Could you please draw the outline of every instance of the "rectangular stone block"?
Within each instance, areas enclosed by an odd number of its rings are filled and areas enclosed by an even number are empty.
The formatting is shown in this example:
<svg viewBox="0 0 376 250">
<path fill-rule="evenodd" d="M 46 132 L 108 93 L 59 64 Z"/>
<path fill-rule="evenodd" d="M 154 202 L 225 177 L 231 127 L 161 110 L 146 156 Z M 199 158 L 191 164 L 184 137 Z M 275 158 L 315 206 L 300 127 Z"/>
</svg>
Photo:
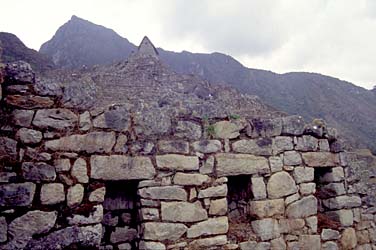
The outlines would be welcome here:
<svg viewBox="0 0 376 250">
<path fill-rule="evenodd" d="M 18 183 L 6 184 L 0 185 L 0 206 L 27 206 L 31 204 L 33 200 L 35 192 L 36 186 L 34 183 L 28 182 L 24 182 L 26 183 Z"/>
<path fill-rule="evenodd" d="M 275 199 L 273 200 L 255 201 L 251 201 L 250 204 L 250 211 L 249 209 L 250 214 L 255 216 L 259 218 L 271 217 L 279 215 L 283 215 L 285 211 L 285 206 L 284 199 Z"/>
<path fill-rule="evenodd" d="M 187 192 L 182 188 L 178 186 L 162 186 L 160 187 L 151 187 L 139 189 L 138 194 L 143 198 L 147 199 L 164 200 L 173 200 L 186 201 L 187 199 Z"/>
<path fill-rule="evenodd" d="M 160 155 L 156 156 L 157 168 L 161 169 L 172 170 L 198 170 L 199 168 L 199 160 L 197 156 L 188 156 L 173 154 L 169 154 L 165 155 Z"/>
<path fill-rule="evenodd" d="M 143 239 L 150 240 L 154 240 L 161 241 L 168 240 L 175 241 L 181 238 L 183 234 L 187 231 L 188 227 L 183 224 L 179 223 L 172 223 L 152 222 L 142 223 Z"/>
<path fill-rule="evenodd" d="M 306 165 L 313 167 L 327 167 L 336 166 L 340 164 L 339 156 L 340 155 L 328 152 L 309 152 L 305 153 L 302 153 L 303 160 Z"/>
<path fill-rule="evenodd" d="M 216 155 L 217 165 L 217 176 L 232 176 L 241 175 L 260 174 L 264 174 L 270 172 L 268 161 L 265 157 L 257 156 L 246 154 L 239 154 L 221 153 Z"/>
<path fill-rule="evenodd" d="M 91 168 L 90 177 L 94 179 L 109 180 L 133 180 L 152 179 L 156 172 L 150 158 L 138 156 L 139 157 L 130 157 L 122 155 L 101 156 L 93 155 L 90 160 L 91 164 Z"/>
</svg>

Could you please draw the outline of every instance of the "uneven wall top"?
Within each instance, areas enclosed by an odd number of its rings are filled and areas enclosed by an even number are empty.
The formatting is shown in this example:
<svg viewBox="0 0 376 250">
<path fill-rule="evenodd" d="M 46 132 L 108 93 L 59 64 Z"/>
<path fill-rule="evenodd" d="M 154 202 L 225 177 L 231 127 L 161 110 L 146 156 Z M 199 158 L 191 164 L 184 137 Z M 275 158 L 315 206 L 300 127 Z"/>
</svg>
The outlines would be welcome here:
<svg viewBox="0 0 376 250">
<path fill-rule="evenodd" d="M 214 118 L 180 115 L 173 116 L 150 113 L 132 113 L 126 104 L 87 110 L 80 110 L 63 104 L 61 96 L 42 94 L 35 89 L 35 77 L 25 64 L 7 65 L 2 86 L 0 145 L 0 249 L 75 249 L 79 248 L 120 249 L 356 249 L 373 249 L 376 243 L 375 227 L 376 209 L 369 205 L 369 194 L 357 191 L 358 179 L 354 177 L 348 155 L 337 140 L 335 129 L 327 128 L 321 119 L 306 124 L 300 116 L 260 118 L 246 118 L 236 115 Z"/>
</svg>

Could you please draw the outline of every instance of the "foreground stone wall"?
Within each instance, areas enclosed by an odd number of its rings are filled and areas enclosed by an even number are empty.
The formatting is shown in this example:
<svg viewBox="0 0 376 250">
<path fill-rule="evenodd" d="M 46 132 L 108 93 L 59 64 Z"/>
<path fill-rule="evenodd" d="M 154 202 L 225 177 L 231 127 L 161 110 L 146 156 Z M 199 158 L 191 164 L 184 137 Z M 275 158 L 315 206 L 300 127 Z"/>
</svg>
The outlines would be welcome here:
<svg viewBox="0 0 376 250">
<path fill-rule="evenodd" d="M 26 64 L 7 65 L 2 88 L 1 112 L 2 122 L 0 141 L 0 249 L 201 249 L 376 249 L 376 209 L 365 202 L 367 194 L 357 192 L 357 183 L 349 166 L 347 154 L 336 139 L 335 130 L 327 128 L 321 120 L 308 125 L 298 116 L 270 119 L 245 119 L 234 115 L 224 119 L 208 119 L 196 117 L 172 117 L 160 116 L 146 117 L 128 112 L 124 105 L 116 105 L 103 109 L 80 111 L 63 107 L 58 96 L 49 96 L 34 89 L 34 75 Z"/>
</svg>

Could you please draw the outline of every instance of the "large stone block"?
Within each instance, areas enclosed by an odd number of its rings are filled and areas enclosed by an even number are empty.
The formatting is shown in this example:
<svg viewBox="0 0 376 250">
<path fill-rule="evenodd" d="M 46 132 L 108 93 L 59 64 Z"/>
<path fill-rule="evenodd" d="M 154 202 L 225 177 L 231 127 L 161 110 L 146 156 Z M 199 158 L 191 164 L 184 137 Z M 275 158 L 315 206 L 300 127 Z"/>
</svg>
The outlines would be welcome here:
<svg viewBox="0 0 376 250">
<path fill-rule="evenodd" d="M 175 241 L 182 237 L 182 235 L 186 232 L 188 228 L 184 224 L 178 223 L 172 223 L 152 222 L 147 222 L 142 224 L 143 238 L 143 239 L 150 240 L 154 240 L 161 241 L 168 240 Z"/>
<path fill-rule="evenodd" d="M 35 144 L 40 142 L 41 141 L 43 137 L 41 132 L 36 130 L 26 128 L 22 128 L 20 129 L 19 129 L 16 136 L 20 139 L 20 141 L 26 144 Z"/>
<path fill-rule="evenodd" d="M 354 218 L 352 210 L 348 209 L 341 209 L 343 210 L 329 211 L 324 214 L 332 220 L 338 222 L 343 226 L 345 227 L 352 226 L 354 221 Z"/>
<path fill-rule="evenodd" d="M 223 197 L 227 196 L 228 189 L 226 184 L 222 185 L 212 187 L 209 187 L 205 189 L 200 190 L 198 196 L 198 198 L 204 198 L 219 197 Z"/>
<path fill-rule="evenodd" d="M 275 219 L 267 218 L 268 219 L 256 220 L 251 222 L 252 228 L 256 235 L 261 238 L 262 241 L 265 241 L 277 238 L 280 236 L 279 228 L 278 223 Z"/>
<path fill-rule="evenodd" d="M 56 177 L 55 167 L 47 164 L 43 162 L 36 163 L 32 162 L 24 162 L 22 165 L 22 174 L 25 180 L 38 181 L 36 182 L 45 181 L 53 181 L 57 178 Z"/>
<path fill-rule="evenodd" d="M 226 139 L 232 139 L 236 138 L 240 135 L 239 131 L 245 127 L 241 125 L 241 124 L 229 121 L 221 121 L 212 125 L 214 129 L 214 136 L 215 138 Z"/>
<path fill-rule="evenodd" d="M 285 209 L 285 204 L 283 199 L 277 199 L 273 200 L 255 201 L 250 201 L 250 207 L 249 211 L 251 215 L 255 216 L 258 218 L 272 217 L 275 216 L 284 215 Z"/>
<path fill-rule="evenodd" d="M 280 172 L 274 173 L 270 178 L 267 184 L 268 197 L 272 199 L 283 197 L 296 193 L 297 191 L 298 190 L 294 180 L 287 172 L 282 171 Z"/>
<path fill-rule="evenodd" d="M 286 214 L 288 218 L 304 218 L 312 215 L 316 215 L 317 213 L 317 200 L 313 195 L 305 197 L 289 205 L 286 210 Z"/>
<path fill-rule="evenodd" d="M 283 155 L 283 159 L 284 165 L 290 166 L 294 166 L 302 164 L 302 159 L 300 153 L 296 151 L 285 151 Z"/>
<path fill-rule="evenodd" d="M 83 199 L 84 195 L 84 187 L 80 184 L 76 184 L 68 189 L 67 196 L 67 203 L 68 207 L 74 207 L 80 205 Z"/>
<path fill-rule="evenodd" d="M 297 184 L 299 184 L 305 182 L 312 182 L 314 179 L 314 170 L 313 168 L 305 167 L 295 167 L 293 171 L 293 176 Z"/>
<path fill-rule="evenodd" d="M 293 150 L 294 148 L 292 137 L 286 136 L 278 136 L 272 139 L 272 150 L 274 155 L 276 155 L 285 151 Z"/>
<path fill-rule="evenodd" d="M 158 142 L 158 148 L 160 152 L 165 153 L 177 153 L 188 154 L 189 152 L 189 144 L 187 141 L 177 140 L 162 140 Z"/>
<path fill-rule="evenodd" d="M 227 212 L 228 208 L 227 199 L 225 198 L 221 198 L 223 199 L 219 199 L 211 200 L 210 204 L 209 213 L 211 215 L 225 215 Z"/>
<path fill-rule="evenodd" d="M 93 207 L 92 210 L 89 215 L 75 214 L 67 218 L 69 226 L 70 225 L 86 225 L 100 223 L 103 221 L 103 206 L 101 205 L 97 205 Z"/>
<path fill-rule="evenodd" d="M 28 182 L 24 182 L 26 183 L 18 183 L 6 184 L 0 185 L 0 206 L 29 206 L 32 202 L 34 197 L 36 186 L 34 183 Z"/>
<path fill-rule="evenodd" d="M 315 138 L 315 137 L 308 135 L 303 135 L 302 137 L 298 137 L 297 140 L 297 144 L 295 149 L 299 151 L 316 151 L 318 147 L 318 139 Z"/>
<path fill-rule="evenodd" d="M 248 140 L 244 139 L 237 141 L 232 144 L 233 151 L 237 152 L 238 153 L 246 153 L 255 155 L 268 156 L 272 155 L 272 140 L 269 138 L 261 138 L 259 139 L 250 139 Z"/>
<path fill-rule="evenodd" d="M 251 185 L 252 183 L 251 189 L 252 187 L 252 193 L 253 195 L 255 200 L 265 199 L 267 197 L 266 188 L 265 182 L 263 177 L 252 177 L 251 180 Z"/>
<path fill-rule="evenodd" d="M 187 192 L 182 188 L 178 186 L 162 186 L 160 187 L 151 187 L 139 189 L 139 195 L 143 198 L 149 199 L 166 200 L 173 200 L 186 201 L 187 199 Z"/>
<path fill-rule="evenodd" d="M 227 242 L 227 236 L 225 235 L 219 235 L 221 236 L 216 236 L 207 238 L 197 239 L 192 241 L 189 245 L 192 249 L 200 249 L 204 248 L 205 249 L 208 247 L 217 247 L 225 245 Z"/>
<path fill-rule="evenodd" d="M 173 154 L 169 154 L 165 155 L 160 155 L 156 156 L 157 167 L 160 169 L 173 170 L 198 170 L 199 168 L 199 160 L 197 156 L 188 156 Z"/>
<path fill-rule="evenodd" d="M 102 114 L 96 117 L 93 121 L 93 126 L 98 128 L 102 128 L 109 129 L 116 131 L 122 132 L 129 130 L 129 129 L 131 122 L 130 112 L 127 109 L 127 108 L 121 105 L 114 105 L 109 109 L 107 110 Z"/>
<path fill-rule="evenodd" d="M 59 203 L 64 201 L 65 199 L 64 185 L 60 183 L 50 183 L 48 184 L 44 184 L 41 189 L 40 197 L 41 201 L 41 204 L 46 205 L 51 205 Z"/>
<path fill-rule="evenodd" d="M 342 235 L 341 240 L 340 239 L 341 245 L 343 250 L 347 250 L 354 249 L 357 245 L 357 239 L 356 234 L 354 228 L 347 228 L 343 231 Z"/>
<path fill-rule="evenodd" d="M 302 153 L 303 160 L 306 165 L 313 167 L 328 167 L 335 166 L 339 165 L 340 162 L 338 153 L 336 154 L 328 152 L 305 152 L 307 153 Z"/>
<path fill-rule="evenodd" d="M 115 132 L 93 132 L 83 135 L 73 135 L 54 140 L 48 141 L 45 143 L 45 147 L 50 150 L 57 151 L 72 151 L 76 152 L 97 153 L 110 153 L 115 143 Z"/>
<path fill-rule="evenodd" d="M 187 139 L 196 140 L 200 139 L 202 134 L 202 130 L 201 125 L 198 124 L 193 122 L 187 121 L 178 121 L 176 128 L 175 136 L 180 137 L 178 138 L 183 138 Z"/>
<path fill-rule="evenodd" d="M 199 201 L 193 203 L 185 202 L 161 202 L 161 212 L 162 220 L 167 222 L 195 222 L 205 220 L 209 217 L 208 216 L 206 210 L 204 209 Z"/>
<path fill-rule="evenodd" d="M 209 176 L 201 174 L 179 173 L 181 172 L 177 173 L 176 173 L 173 180 L 174 184 L 179 185 L 186 186 L 184 185 L 195 186 L 199 186 L 203 184 L 208 182 L 210 180 Z"/>
<path fill-rule="evenodd" d="M 291 135 L 302 135 L 304 131 L 305 122 L 303 118 L 302 117 L 297 115 L 292 115 L 294 116 L 290 116 L 282 117 L 282 134 Z"/>
<path fill-rule="evenodd" d="M 217 165 L 217 176 L 231 176 L 240 175 L 263 174 L 271 172 L 269 166 L 267 159 L 264 157 L 245 154 L 236 154 L 224 153 L 220 153 L 216 155 Z"/>
<path fill-rule="evenodd" d="M 72 168 L 71 170 L 71 174 L 78 182 L 83 183 L 88 183 L 89 179 L 88 175 L 87 174 L 87 166 L 86 161 L 82 158 L 78 158 L 74 163 Z"/>
<path fill-rule="evenodd" d="M 197 223 L 193 225 L 188 229 L 187 233 L 187 237 L 190 238 L 196 238 L 202 236 L 214 235 L 221 234 L 226 234 L 228 230 L 229 225 L 228 224 L 228 218 L 224 216 L 222 217 L 211 218 L 205 221 Z"/>
<path fill-rule="evenodd" d="M 300 235 L 299 238 L 299 246 L 301 250 L 321 250 L 321 242 L 320 235 Z"/>
<path fill-rule="evenodd" d="M 31 124 L 35 111 L 31 110 L 14 110 L 12 113 L 12 119 L 15 125 L 25 127 L 29 127 Z"/>
<path fill-rule="evenodd" d="M 360 197 L 358 196 L 352 196 L 342 195 L 344 196 L 339 196 L 331 198 L 324 200 L 323 201 L 324 206 L 330 209 L 338 209 L 349 208 L 360 207 L 362 203 Z"/>
<path fill-rule="evenodd" d="M 37 111 L 33 121 L 32 124 L 37 127 L 42 128 L 50 128 L 62 130 L 65 129 L 70 129 L 75 127 L 77 123 L 78 119 L 77 115 L 75 114 L 71 111 L 67 109 L 43 109 Z"/>
<path fill-rule="evenodd" d="M 5 100 L 7 104 L 18 108 L 25 109 L 26 109 L 49 108 L 53 106 L 55 102 L 48 97 L 44 97 L 32 95 L 7 95 L 5 99 Z"/>
<path fill-rule="evenodd" d="M 268 119 L 264 119 L 254 118 L 256 119 L 249 120 L 249 124 L 247 127 L 247 135 L 252 138 L 263 137 L 269 137 L 278 136 L 281 134 L 282 130 L 282 119 L 280 118 Z"/>
<path fill-rule="evenodd" d="M 131 157 L 120 155 L 102 156 L 98 156 L 96 155 L 91 157 L 90 161 L 91 163 L 91 168 L 90 177 L 94 179 L 109 180 L 130 180 L 135 179 L 139 180 L 146 179 L 152 179 L 156 172 L 150 158 L 138 156 L 139 157 Z"/>
</svg>

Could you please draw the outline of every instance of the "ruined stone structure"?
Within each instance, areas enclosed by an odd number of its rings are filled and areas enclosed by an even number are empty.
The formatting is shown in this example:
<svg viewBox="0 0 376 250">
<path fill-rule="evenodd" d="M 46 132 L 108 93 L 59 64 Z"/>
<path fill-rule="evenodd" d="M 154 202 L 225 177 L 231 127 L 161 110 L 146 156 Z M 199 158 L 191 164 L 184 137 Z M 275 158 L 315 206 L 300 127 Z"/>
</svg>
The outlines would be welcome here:
<svg viewBox="0 0 376 250">
<path fill-rule="evenodd" d="M 35 76 L 26 63 L 7 64 L 1 74 L 3 94 L 1 102 L 0 163 L 0 249 L 191 249 L 281 249 L 326 249 L 376 249 L 376 209 L 365 202 L 368 194 L 356 192 L 357 179 L 353 179 L 347 156 L 336 139 L 335 130 L 326 128 L 324 123 L 307 124 L 298 116 L 270 118 L 247 118 L 235 116 L 224 118 L 200 118 L 196 116 L 165 116 L 156 131 L 149 119 L 141 119 L 121 105 L 79 111 L 74 107 L 63 106 L 59 96 L 41 96 L 34 88 Z"/>
</svg>

